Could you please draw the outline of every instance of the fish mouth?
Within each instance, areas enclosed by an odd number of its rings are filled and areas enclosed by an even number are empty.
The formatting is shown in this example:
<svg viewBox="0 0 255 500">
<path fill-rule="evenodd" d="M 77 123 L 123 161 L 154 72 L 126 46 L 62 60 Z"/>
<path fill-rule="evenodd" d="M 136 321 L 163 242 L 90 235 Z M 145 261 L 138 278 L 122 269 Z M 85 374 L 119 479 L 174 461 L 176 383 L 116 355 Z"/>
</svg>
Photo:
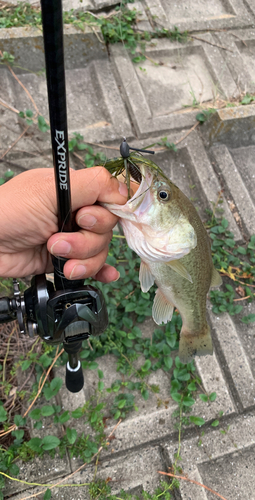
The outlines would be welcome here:
<svg viewBox="0 0 255 500">
<path fill-rule="evenodd" d="M 136 216 L 141 216 L 148 208 L 151 203 L 151 197 L 149 194 L 150 188 L 151 188 L 154 176 L 148 167 L 142 164 L 138 168 L 141 180 L 139 187 L 130 200 L 128 200 L 127 204 L 132 212 L 136 211 Z"/>
</svg>

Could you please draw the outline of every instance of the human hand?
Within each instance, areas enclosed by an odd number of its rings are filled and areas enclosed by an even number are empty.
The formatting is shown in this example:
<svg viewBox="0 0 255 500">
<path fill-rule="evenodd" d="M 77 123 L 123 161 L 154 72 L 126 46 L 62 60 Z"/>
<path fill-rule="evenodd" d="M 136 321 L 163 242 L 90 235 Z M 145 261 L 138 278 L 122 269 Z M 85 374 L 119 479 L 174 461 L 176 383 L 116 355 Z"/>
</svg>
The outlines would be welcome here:
<svg viewBox="0 0 255 500">
<path fill-rule="evenodd" d="M 70 169 L 72 207 L 76 222 L 81 229 L 77 232 L 69 233 L 58 232 L 57 206 L 54 171 L 47 168 L 30 170 L 18 175 L 0 187 L 0 277 L 21 277 L 52 272 L 53 268 L 50 254 L 67 258 L 64 268 L 64 273 L 67 279 L 84 279 L 88 277 L 93 277 L 99 281 L 110 282 L 118 279 L 119 274 L 116 269 L 104 263 L 108 253 L 108 245 L 112 236 L 112 230 L 116 223 L 118 218 L 99 205 L 93 205 L 98 202 L 125 204 L 127 200 L 127 188 L 102 167 L 95 167 L 88 169 L 75 171 Z"/>
</svg>

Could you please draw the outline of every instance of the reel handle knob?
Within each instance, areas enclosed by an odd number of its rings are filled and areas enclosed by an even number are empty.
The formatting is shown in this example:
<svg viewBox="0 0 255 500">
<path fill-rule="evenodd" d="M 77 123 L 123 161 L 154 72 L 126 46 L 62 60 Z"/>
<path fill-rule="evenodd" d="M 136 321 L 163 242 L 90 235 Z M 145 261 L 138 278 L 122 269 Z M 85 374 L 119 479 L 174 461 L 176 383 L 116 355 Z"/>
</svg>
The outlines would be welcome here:
<svg viewBox="0 0 255 500">
<path fill-rule="evenodd" d="M 79 392 L 83 387 L 84 385 L 84 379 L 83 372 L 80 360 L 78 360 L 78 364 L 76 368 L 71 368 L 70 364 L 71 363 L 67 362 L 66 369 L 66 375 L 65 379 L 66 387 L 70 392 L 75 393 Z"/>
</svg>

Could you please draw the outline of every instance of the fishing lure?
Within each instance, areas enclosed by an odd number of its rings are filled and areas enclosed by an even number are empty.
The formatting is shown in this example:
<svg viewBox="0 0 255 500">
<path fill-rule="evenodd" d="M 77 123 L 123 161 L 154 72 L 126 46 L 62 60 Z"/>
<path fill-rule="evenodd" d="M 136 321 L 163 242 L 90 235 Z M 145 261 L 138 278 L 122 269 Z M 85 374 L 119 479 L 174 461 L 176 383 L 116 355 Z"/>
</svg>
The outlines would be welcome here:
<svg viewBox="0 0 255 500">
<path fill-rule="evenodd" d="M 142 180 L 142 175 L 140 170 L 139 165 L 144 164 L 148 167 L 156 171 L 165 177 L 163 173 L 159 167 L 155 163 L 148 159 L 144 157 L 141 153 L 155 154 L 155 152 L 150 150 L 133 148 L 129 146 L 125 137 L 120 146 L 120 151 L 121 157 L 117 157 L 107 160 L 104 166 L 110 173 L 116 177 L 123 173 L 125 171 L 126 180 L 128 189 L 128 199 L 132 198 L 131 197 L 130 192 L 130 178 L 133 178 L 136 182 L 140 184 Z"/>
</svg>

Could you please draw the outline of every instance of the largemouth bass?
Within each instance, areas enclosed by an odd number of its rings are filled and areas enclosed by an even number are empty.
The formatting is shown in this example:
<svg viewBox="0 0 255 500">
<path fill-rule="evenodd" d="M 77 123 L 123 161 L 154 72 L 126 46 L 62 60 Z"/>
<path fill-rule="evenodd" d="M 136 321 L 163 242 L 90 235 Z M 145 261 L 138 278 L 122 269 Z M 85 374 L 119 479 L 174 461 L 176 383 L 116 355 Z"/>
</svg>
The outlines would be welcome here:
<svg viewBox="0 0 255 500">
<path fill-rule="evenodd" d="M 141 182 L 138 189 L 132 197 L 125 205 L 109 204 L 102 204 L 108 210 L 119 217 L 129 247 L 135 251 L 141 258 L 139 277 L 142 291 L 147 292 L 155 282 L 158 288 L 155 295 L 152 310 L 152 316 L 157 325 L 171 321 L 174 307 L 180 312 L 182 319 L 182 327 L 180 335 L 179 352 L 180 359 L 183 363 L 187 363 L 196 355 L 203 355 L 212 354 L 213 350 L 210 328 L 206 318 L 206 296 L 210 286 L 218 286 L 222 283 L 220 276 L 213 265 L 209 238 L 202 222 L 194 206 L 178 187 L 171 182 L 154 163 L 152 169 L 141 159 L 139 163 L 139 170 L 141 174 Z"/>
</svg>

